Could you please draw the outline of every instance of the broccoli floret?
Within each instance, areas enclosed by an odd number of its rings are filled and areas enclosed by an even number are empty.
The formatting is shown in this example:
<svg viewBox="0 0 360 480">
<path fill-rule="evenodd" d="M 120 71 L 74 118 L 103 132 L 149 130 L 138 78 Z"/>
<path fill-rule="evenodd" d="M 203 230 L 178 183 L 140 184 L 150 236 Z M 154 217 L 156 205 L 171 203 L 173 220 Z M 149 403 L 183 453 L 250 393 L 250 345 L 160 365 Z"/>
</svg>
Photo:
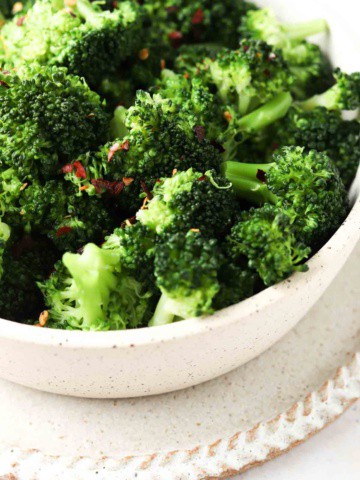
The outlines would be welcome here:
<svg viewBox="0 0 360 480">
<path fill-rule="evenodd" d="M 139 197 L 140 193 L 145 192 L 148 196 L 158 179 L 170 176 L 174 170 L 184 171 L 192 167 L 198 171 L 206 171 L 212 169 L 219 169 L 221 159 L 219 151 L 206 137 L 206 130 L 201 124 L 195 125 L 191 121 L 196 119 L 195 113 L 189 120 L 170 99 L 163 99 L 158 93 L 152 96 L 148 93 L 139 90 L 135 106 L 128 110 L 125 121 L 125 126 L 129 132 L 125 137 L 121 137 L 106 145 L 98 152 L 93 155 L 83 157 L 81 161 L 87 173 L 86 178 L 78 179 L 75 170 L 67 177 L 84 188 L 85 192 L 90 195 L 103 193 L 114 184 L 119 201 L 122 201 L 129 214 L 134 213 L 140 208 L 142 201 Z M 124 132 L 124 125 L 122 120 L 117 119 L 114 124 L 119 126 L 121 136 Z"/>
<path fill-rule="evenodd" d="M 155 273 L 157 284 L 162 294 L 149 326 L 155 326 L 172 323 L 176 317 L 185 318 L 207 314 L 213 312 L 212 303 L 220 288 L 217 273 L 222 262 L 222 255 L 216 240 L 207 238 L 196 232 L 190 231 L 185 233 L 170 234 L 164 237 L 162 242 L 157 245 L 155 253 Z"/>
<path fill-rule="evenodd" d="M 205 60 L 203 70 L 207 80 L 216 85 L 218 94 L 223 104 L 235 107 L 241 116 L 253 110 L 260 105 L 265 103 L 277 94 L 289 91 L 292 83 L 292 78 L 280 51 L 274 49 L 264 42 L 250 39 L 242 41 L 239 49 L 235 51 L 229 50 L 220 52 L 214 60 Z"/>
<path fill-rule="evenodd" d="M 360 152 L 360 127 L 359 122 L 355 120 L 349 121 L 344 121 L 339 111 L 330 111 L 322 107 L 317 107 L 310 111 L 305 111 L 295 106 L 290 108 L 288 114 L 271 128 L 270 135 L 273 140 L 272 144 L 272 150 L 285 146 L 300 146 L 304 147 L 308 150 L 314 149 L 321 152 L 325 152 L 331 159 L 338 169 L 346 187 L 349 187 L 355 176 L 359 164 Z"/>
<path fill-rule="evenodd" d="M 3 256 L 3 275 L 0 282 L 0 317 L 7 319 L 22 322 L 35 318 L 44 308 L 43 298 L 36 282 L 45 280 L 51 272 L 54 264 L 59 259 L 59 254 L 51 243 L 45 238 L 27 235 L 20 237 L 12 235 L 6 246 Z"/>
<path fill-rule="evenodd" d="M 326 32 L 328 28 L 326 21 L 321 19 L 297 24 L 281 24 L 276 18 L 275 14 L 269 9 L 262 9 L 254 11 L 249 11 L 245 17 L 240 28 L 242 38 L 250 38 L 262 40 L 275 47 L 281 49 L 284 58 L 288 64 L 291 71 L 295 79 L 292 89 L 292 91 L 297 97 L 302 98 L 325 90 L 331 85 L 332 81 L 331 67 L 329 62 L 318 46 L 308 43 L 305 39 L 310 36 L 316 34 Z"/>
<path fill-rule="evenodd" d="M 5 253 L 6 246 L 11 234 L 11 231 L 10 226 L 3 222 L 0 222 L 0 280 L 1 280 L 3 273 L 3 257 Z"/>
<path fill-rule="evenodd" d="M 169 231 L 186 232 L 190 229 L 200 231 L 204 237 L 215 238 L 220 238 L 228 232 L 240 210 L 230 184 L 223 178 L 210 171 L 203 174 L 190 169 L 188 171 L 176 173 L 173 177 L 160 180 L 155 186 L 152 199 L 137 214 L 137 219 L 151 230 L 159 234 Z"/>
<path fill-rule="evenodd" d="M 360 72 L 356 72 L 351 74 L 342 73 L 339 69 L 335 69 L 334 76 L 337 83 L 324 93 L 315 96 L 300 103 L 301 108 L 305 110 L 311 110 L 320 106 L 327 108 L 329 110 L 356 110 L 360 105 Z"/>
<path fill-rule="evenodd" d="M 175 49 L 185 43 L 213 42 L 214 41 L 231 48 L 235 48 L 238 35 L 236 34 L 243 17 L 248 11 L 256 8 L 254 4 L 243 0 L 195 0 L 146 0 L 143 6 L 147 13 L 148 18 L 152 25 L 152 31 L 154 35 L 161 36 L 168 41 Z"/>
<path fill-rule="evenodd" d="M 300 147 L 285 147 L 274 155 L 273 163 L 267 164 L 248 164 L 236 162 L 225 162 L 223 166 L 224 174 L 232 183 L 235 190 L 239 196 L 249 201 L 261 204 L 266 202 L 286 210 L 291 219 L 292 226 L 297 229 L 299 237 L 308 245 L 318 245 L 336 230 L 344 219 L 348 211 L 348 202 L 345 188 L 337 170 L 327 155 L 314 151 L 306 152 Z"/>
<path fill-rule="evenodd" d="M 68 75 L 63 68 L 34 66 L 11 72 L 0 72 L 0 164 L 14 168 L 22 181 L 31 178 L 47 178 L 57 173 L 60 162 L 69 157 L 73 157 L 84 151 L 96 147 L 106 139 L 109 126 L 109 117 L 104 105 L 97 94 L 91 91 L 87 85 L 80 78 Z"/>
<path fill-rule="evenodd" d="M 26 63 L 38 62 L 43 65 L 58 65 L 67 67 L 71 73 L 84 77 L 93 86 L 100 85 L 103 76 L 116 72 L 121 63 L 137 49 L 141 38 L 141 26 L 142 22 L 140 8 L 135 2 L 127 1 L 119 2 L 117 6 L 113 11 L 103 10 L 95 3 L 91 3 L 87 0 L 77 0 L 76 5 L 73 10 L 69 7 L 64 8 L 64 3 L 50 0 L 38 0 L 28 12 L 25 20 L 19 29 L 16 19 L 2 29 L 2 34 L 4 47 L 3 62 L 17 66 Z"/>
<path fill-rule="evenodd" d="M 63 259 L 56 266 L 56 270 L 49 280 L 39 285 L 44 295 L 46 304 L 49 309 L 48 327 L 79 330 L 116 330 L 139 327 L 147 320 L 148 308 L 148 300 L 152 293 L 142 291 L 142 285 L 122 267 L 119 253 L 114 249 L 101 248 L 93 244 L 87 244 L 81 254 L 65 253 Z"/>
<path fill-rule="evenodd" d="M 255 270 L 268 287 L 286 278 L 295 271 L 305 271 L 309 268 L 302 263 L 310 256 L 311 249 L 298 240 L 298 235 L 287 212 L 273 205 L 266 204 L 261 208 L 254 208 L 249 211 L 243 212 L 241 221 L 234 226 L 228 240 L 229 247 L 234 257 L 245 257 L 248 261 L 249 268 Z"/>
<path fill-rule="evenodd" d="M 184 45 L 178 50 L 178 54 L 175 60 L 174 68 L 176 72 L 181 73 L 187 76 L 195 76 L 199 74 L 204 60 L 206 58 L 210 58 L 211 60 L 215 60 L 217 55 L 222 51 L 224 47 L 218 44 L 196 44 Z"/>
</svg>

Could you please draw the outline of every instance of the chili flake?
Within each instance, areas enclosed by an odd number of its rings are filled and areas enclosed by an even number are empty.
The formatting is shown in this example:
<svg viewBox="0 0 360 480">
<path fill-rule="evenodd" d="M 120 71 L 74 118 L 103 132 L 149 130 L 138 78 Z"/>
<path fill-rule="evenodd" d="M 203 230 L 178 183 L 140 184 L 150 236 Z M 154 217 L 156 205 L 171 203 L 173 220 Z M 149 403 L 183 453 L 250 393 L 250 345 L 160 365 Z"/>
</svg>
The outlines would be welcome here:
<svg viewBox="0 0 360 480">
<path fill-rule="evenodd" d="M 87 176 L 86 171 L 81 162 L 79 161 L 75 161 L 73 164 L 73 165 L 75 169 L 75 176 L 78 178 L 86 179 Z"/>
<path fill-rule="evenodd" d="M 63 236 L 61 235 L 65 235 L 69 233 L 73 230 L 71 227 L 67 226 L 62 226 L 64 227 L 60 227 L 56 232 L 56 236 L 57 238 Z"/>
<path fill-rule="evenodd" d="M 148 48 L 143 48 L 138 52 L 138 56 L 140 60 L 144 61 L 148 59 L 150 55 L 150 52 Z"/>
<path fill-rule="evenodd" d="M 198 9 L 194 14 L 192 18 L 192 23 L 193 25 L 197 25 L 202 23 L 204 19 L 204 13 L 202 9 Z"/>
</svg>

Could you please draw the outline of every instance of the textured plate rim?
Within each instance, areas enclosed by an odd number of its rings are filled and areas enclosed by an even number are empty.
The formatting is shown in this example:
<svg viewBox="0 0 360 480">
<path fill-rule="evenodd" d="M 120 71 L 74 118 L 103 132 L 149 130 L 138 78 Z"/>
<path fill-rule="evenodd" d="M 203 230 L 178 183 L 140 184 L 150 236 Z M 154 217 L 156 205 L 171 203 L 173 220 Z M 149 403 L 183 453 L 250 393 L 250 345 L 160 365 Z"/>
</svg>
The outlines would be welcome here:
<svg viewBox="0 0 360 480">
<path fill-rule="evenodd" d="M 29 477 L 22 477 L 23 472 L 35 474 L 39 468 L 54 476 L 71 471 L 74 478 L 90 478 L 89 475 L 101 470 L 107 473 L 107 478 L 115 479 L 120 472 L 123 480 L 134 478 L 136 473 L 138 479 L 195 480 L 208 480 L 223 479 L 240 473 L 280 456 L 310 438 L 342 415 L 356 400 L 360 399 L 360 351 L 353 356 L 350 363 L 337 369 L 336 373 L 317 390 L 311 392 L 301 401 L 296 402 L 293 406 L 269 420 L 260 422 L 248 430 L 239 431 L 230 437 L 222 438 L 208 445 L 200 445 L 190 450 L 178 450 L 148 454 L 119 457 L 101 457 L 97 458 L 47 455 L 38 450 L 32 449 L 25 450 L 8 447 L 0 450 L 0 469 L 8 465 L 6 474 L 0 477 L 1 479 L 22 480 Z"/>
</svg>

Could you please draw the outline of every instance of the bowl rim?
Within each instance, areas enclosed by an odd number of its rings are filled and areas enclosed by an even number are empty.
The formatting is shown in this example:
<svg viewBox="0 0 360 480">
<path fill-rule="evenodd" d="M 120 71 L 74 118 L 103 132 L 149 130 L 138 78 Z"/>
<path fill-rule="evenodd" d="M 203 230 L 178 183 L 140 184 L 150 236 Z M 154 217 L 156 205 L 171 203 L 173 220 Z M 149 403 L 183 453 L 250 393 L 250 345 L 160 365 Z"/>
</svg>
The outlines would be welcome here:
<svg viewBox="0 0 360 480">
<path fill-rule="evenodd" d="M 256 314 L 266 306 L 279 301 L 289 295 L 289 285 L 291 281 L 291 289 L 298 289 L 316 275 L 316 267 L 330 260 L 335 250 L 336 245 L 342 244 L 341 250 L 349 246 L 349 254 L 360 239 L 360 191 L 349 196 L 355 198 L 354 203 L 346 219 L 325 245 L 314 254 L 306 263 L 309 267 L 308 272 L 296 272 L 287 279 L 260 292 L 238 303 L 207 316 L 187 319 L 177 322 L 152 328 L 146 327 L 128 330 L 96 331 L 78 331 L 40 328 L 0 318 L 0 338 L 42 345 L 75 348 L 107 348 L 134 347 L 149 344 L 154 344 L 197 335 L 220 328 Z"/>
</svg>

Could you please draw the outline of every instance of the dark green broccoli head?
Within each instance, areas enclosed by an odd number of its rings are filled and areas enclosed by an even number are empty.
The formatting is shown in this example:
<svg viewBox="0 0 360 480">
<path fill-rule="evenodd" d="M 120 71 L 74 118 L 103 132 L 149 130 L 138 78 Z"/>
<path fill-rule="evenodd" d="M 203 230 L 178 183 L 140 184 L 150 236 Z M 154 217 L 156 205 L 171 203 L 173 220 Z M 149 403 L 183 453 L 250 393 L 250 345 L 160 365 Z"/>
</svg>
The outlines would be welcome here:
<svg viewBox="0 0 360 480">
<path fill-rule="evenodd" d="M 106 138 L 109 126 L 109 117 L 102 102 L 96 93 L 92 92 L 80 78 L 68 75 L 65 69 L 54 67 L 42 67 L 34 66 L 11 72 L 0 72 L 0 115 L 2 120 L 0 127 L 0 163 L 15 169 L 22 180 L 29 178 L 46 178 L 55 173 L 62 159 L 75 156 L 82 152 L 95 147 Z"/>
<path fill-rule="evenodd" d="M 360 105 L 360 72 L 355 72 L 351 74 L 347 74 L 340 71 L 340 69 L 335 69 L 334 76 L 337 82 L 325 92 L 314 96 L 300 103 L 301 108 L 305 110 L 312 110 L 317 107 L 321 106 L 326 108 L 329 110 L 356 110 Z"/>
<path fill-rule="evenodd" d="M 239 49 L 235 51 L 229 50 L 220 52 L 214 61 L 206 60 L 203 67 L 203 73 L 208 82 L 216 84 L 219 97 L 224 104 L 237 108 L 239 115 L 244 115 L 258 106 L 268 101 L 277 94 L 289 91 L 292 83 L 292 77 L 280 52 L 264 42 L 250 39 L 242 41 Z"/>
<path fill-rule="evenodd" d="M 51 272 L 54 264 L 60 256 L 52 244 L 46 238 L 25 236 L 14 238 L 10 238 L 9 245 L 5 250 L 3 257 L 3 274 L 0 284 L 0 310 L 2 318 L 23 322 L 37 317 L 44 307 L 43 297 L 35 282 L 45 280 Z"/>
<path fill-rule="evenodd" d="M 223 167 L 225 176 L 231 181 L 239 196 L 247 200 L 257 203 L 271 203 L 282 209 L 286 209 L 288 217 L 290 216 L 293 227 L 297 229 L 299 237 L 310 245 L 319 245 L 333 233 L 346 216 L 348 209 L 348 203 L 347 194 L 336 167 L 327 155 L 313 150 L 306 152 L 302 147 L 285 147 L 273 156 L 273 163 L 267 164 L 247 164 L 236 162 L 226 162 Z"/>
<path fill-rule="evenodd" d="M 230 184 L 223 178 L 210 171 L 203 174 L 190 169 L 185 172 L 180 172 L 169 178 L 163 178 L 155 186 L 152 199 L 146 206 L 137 213 L 138 220 L 150 229 L 158 234 L 162 234 L 167 231 L 181 231 L 186 232 L 190 229 L 201 232 L 202 236 L 212 238 L 220 238 L 228 232 L 235 219 L 239 214 L 239 206 Z"/>
<path fill-rule="evenodd" d="M 295 271 L 306 271 L 308 267 L 302 263 L 309 257 L 311 249 L 299 242 L 297 232 L 292 223 L 292 219 L 288 216 L 286 211 L 272 205 L 266 205 L 261 208 L 254 208 L 242 214 L 241 221 L 233 227 L 231 234 L 227 240 L 233 256 L 247 259 L 249 268 L 257 272 L 267 287 L 286 278 Z"/>
<path fill-rule="evenodd" d="M 223 50 L 224 46 L 217 44 L 194 44 L 184 45 L 179 48 L 177 58 L 176 56 L 174 67 L 175 71 L 184 75 L 193 77 L 199 74 L 201 69 L 201 65 L 206 58 L 210 58 L 211 60 L 215 60 L 216 56 Z"/>
<path fill-rule="evenodd" d="M 177 48 L 185 43 L 216 42 L 234 49 L 237 43 L 238 35 L 237 31 L 243 17 L 248 11 L 256 8 L 254 4 L 243 0 L 225 0 L 221 1 L 201 0 L 145 0 L 142 5 L 147 13 L 148 20 L 152 26 L 152 31 L 157 34 L 168 40 L 173 47 Z"/>
<path fill-rule="evenodd" d="M 272 148 L 269 150 L 275 150 L 280 147 L 285 146 L 302 146 L 309 150 L 313 149 L 327 154 L 338 169 L 346 187 L 349 186 L 354 178 L 359 164 L 360 152 L 360 125 L 356 120 L 350 121 L 344 121 L 339 111 L 330 111 L 322 107 L 318 107 L 310 111 L 305 111 L 297 107 L 292 107 L 284 118 L 276 124 L 273 125 L 270 134 L 273 139 Z"/>
<path fill-rule="evenodd" d="M 17 66 L 26 63 L 38 62 L 43 65 L 57 65 L 66 66 L 71 73 L 85 78 L 92 85 L 98 85 L 104 76 L 116 72 L 122 61 L 135 52 L 139 45 L 142 19 L 140 8 L 135 2 L 127 1 L 119 2 L 118 6 L 113 11 L 103 10 L 97 5 L 87 0 L 78 0 L 73 10 L 69 7 L 64 8 L 62 1 L 57 3 L 50 0 L 38 0 L 28 12 L 20 28 L 16 19 L 5 26 L 2 32 L 4 50 L 1 56 L 6 64 Z"/>
<path fill-rule="evenodd" d="M 143 292 L 141 283 L 122 269 L 122 266 L 118 252 L 101 248 L 93 244 L 87 244 L 81 254 L 66 253 L 63 258 L 56 266 L 56 270 L 50 278 L 39 285 L 45 297 L 45 303 L 49 310 L 49 318 L 48 327 L 81 330 L 119 330 L 127 328 L 135 328 L 146 324 L 149 318 L 149 298 L 153 295 L 148 292 Z"/>
<path fill-rule="evenodd" d="M 172 322 L 174 317 L 187 318 L 213 312 L 212 305 L 213 299 L 218 292 L 220 287 L 217 277 L 218 271 L 222 263 L 223 258 L 216 240 L 207 238 L 198 232 L 190 231 L 186 233 L 169 234 L 156 246 L 155 255 L 155 277 L 162 294 L 150 325 L 154 326 Z"/>
</svg>

